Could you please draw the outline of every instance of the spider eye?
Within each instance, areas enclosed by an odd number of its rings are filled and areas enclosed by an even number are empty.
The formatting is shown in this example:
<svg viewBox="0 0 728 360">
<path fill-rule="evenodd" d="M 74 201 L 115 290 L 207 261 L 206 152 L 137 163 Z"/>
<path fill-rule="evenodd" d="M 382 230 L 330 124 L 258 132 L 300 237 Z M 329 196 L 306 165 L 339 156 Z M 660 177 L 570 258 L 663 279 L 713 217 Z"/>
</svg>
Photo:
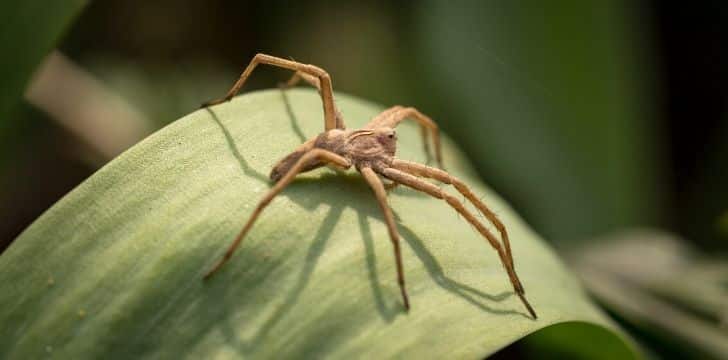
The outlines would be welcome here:
<svg viewBox="0 0 728 360">
<path fill-rule="evenodd" d="M 390 133 L 387 136 L 388 138 L 393 139 L 395 138 L 396 134 L 394 131 Z"/>
</svg>

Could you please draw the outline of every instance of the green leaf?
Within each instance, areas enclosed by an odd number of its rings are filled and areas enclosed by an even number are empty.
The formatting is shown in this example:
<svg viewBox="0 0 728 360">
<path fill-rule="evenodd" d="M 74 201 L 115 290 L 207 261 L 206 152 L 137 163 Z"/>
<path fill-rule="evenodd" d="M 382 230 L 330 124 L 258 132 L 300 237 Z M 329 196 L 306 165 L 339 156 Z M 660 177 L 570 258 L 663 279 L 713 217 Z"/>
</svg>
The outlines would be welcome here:
<svg viewBox="0 0 728 360">
<path fill-rule="evenodd" d="M 0 2 L 0 70 L 0 118 L 4 122 L 20 99 L 33 71 L 56 44 L 62 32 L 70 22 L 80 11 L 87 2 L 86 0 L 27 1 L 20 0 Z M 59 84 L 60 89 L 64 86 Z"/>
<path fill-rule="evenodd" d="M 321 104 L 314 90 L 288 92 L 286 103 L 282 91 L 254 92 L 208 110 L 199 110 L 165 127 L 108 164 L 51 208 L 15 241 L 0 259 L 0 345 L 0 358 L 38 358 L 49 352 L 61 358 L 229 358 L 234 357 L 275 358 L 338 358 L 423 357 L 474 358 L 488 355 L 533 332 L 548 327 L 551 338 L 564 339 L 559 333 L 576 327 L 593 329 L 593 341 L 608 343 L 621 359 L 638 357 L 630 341 L 588 300 L 579 284 L 553 252 L 499 197 L 480 183 L 449 139 L 444 140 L 447 169 L 473 186 L 495 210 L 510 230 L 516 266 L 530 299 L 540 317 L 537 321 L 530 319 L 513 292 L 495 252 L 444 202 L 401 187 L 388 196 L 403 237 L 403 257 L 412 310 L 405 314 L 399 297 L 391 245 L 373 194 L 355 171 L 342 175 L 326 168 L 302 175 L 270 204 L 230 263 L 208 282 L 202 282 L 202 275 L 224 251 L 269 185 L 266 175 L 274 162 L 323 128 Z M 357 128 L 381 110 L 379 106 L 339 94 L 337 102 L 349 126 Z M 399 158 L 423 161 L 418 128 L 407 123 L 400 126 Z M 598 355 L 599 348 L 565 342 L 563 347 L 581 347 L 572 353 Z"/>
</svg>

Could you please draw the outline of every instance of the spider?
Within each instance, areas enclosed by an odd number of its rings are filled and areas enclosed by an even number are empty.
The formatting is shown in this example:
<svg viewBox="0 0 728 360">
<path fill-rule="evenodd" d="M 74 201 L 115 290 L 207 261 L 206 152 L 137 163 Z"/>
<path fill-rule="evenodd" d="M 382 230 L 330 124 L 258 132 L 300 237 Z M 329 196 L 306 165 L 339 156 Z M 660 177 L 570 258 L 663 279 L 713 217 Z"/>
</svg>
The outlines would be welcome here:
<svg viewBox="0 0 728 360">
<path fill-rule="evenodd" d="M 355 166 L 372 189 L 382 211 L 393 247 L 397 272 L 397 279 L 405 309 L 409 311 L 410 306 L 406 288 L 400 248 L 400 239 L 392 212 L 386 198 L 388 188 L 402 184 L 446 202 L 460 214 L 485 238 L 496 251 L 516 293 L 532 318 L 536 319 L 537 315 L 525 297 L 525 291 L 515 271 L 506 227 L 496 216 L 462 181 L 443 170 L 438 127 L 431 119 L 412 107 L 394 106 L 377 115 L 361 129 L 353 130 L 345 128 L 343 119 L 334 102 L 331 79 L 328 73 L 319 67 L 264 54 L 256 54 L 225 97 L 204 103 L 203 108 L 231 100 L 239 91 L 257 65 L 264 64 L 296 71 L 283 88 L 291 87 L 303 80 L 318 89 L 323 103 L 325 131 L 317 136 L 306 141 L 274 166 L 269 176 L 274 185 L 260 201 L 240 232 L 225 253 L 205 275 L 203 279 L 208 279 L 229 260 L 263 210 L 298 174 L 324 166 L 334 166 L 345 170 Z M 432 136 L 438 168 L 395 158 L 397 138 L 395 129 L 399 123 L 407 119 L 413 119 L 420 124 L 426 155 L 430 157 L 428 135 Z M 457 199 L 422 177 L 451 185 L 474 205 L 493 225 L 501 235 L 502 245 L 491 232 Z M 385 185 L 381 178 L 387 179 L 391 182 Z"/>
</svg>

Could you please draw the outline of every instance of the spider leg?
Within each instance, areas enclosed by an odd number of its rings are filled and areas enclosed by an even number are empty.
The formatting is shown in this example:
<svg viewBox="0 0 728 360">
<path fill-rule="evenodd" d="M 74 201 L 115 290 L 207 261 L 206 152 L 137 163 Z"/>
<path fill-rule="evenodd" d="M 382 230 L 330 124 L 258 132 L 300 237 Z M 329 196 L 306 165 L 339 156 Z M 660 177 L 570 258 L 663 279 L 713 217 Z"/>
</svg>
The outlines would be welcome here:
<svg viewBox="0 0 728 360">
<path fill-rule="evenodd" d="M 331 79 L 328 73 L 322 69 L 316 66 L 259 53 L 252 59 L 239 78 L 228 92 L 225 97 L 204 103 L 201 107 L 206 107 L 228 101 L 237 94 L 247 79 L 258 64 L 265 64 L 288 69 L 307 74 L 313 77 L 317 78 L 319 84 L 318 88 L 322 99 L 325 121 L 325 130 L 330 130 L 336 128 L 343 129 L 345 127 L 341 118 L 336 116 L 337 112 L 334 102 Z"/>
<path fill-rule="evenodd" d="M 393 245 L 397 271 L 397 278 L 404 304 L 406 310 L 410 309 L 408 297 L 406 290 L 403 269 L 400 245 L 399 236 L 391 209 L 387 203 L 385 187 L 375 172 L 370 167 L 362 167 L 360 171 L 374 192 L 385 218 L 389 234 Z"/>
<path fill-rule="evenodd" d="M 282 90 L 286 90 L 298 84 L 302 79 L 306 82 L 317 89 L 320 94 L 321 92 L 321 82 L 317 77 L 301 71 L 296 71 L 287 82 L 280 84 L 279 86 Z M 343 117 L 339 110 L 335 108 L 336 112 L 336 120 L 337 128 L 344 129 L 343 121 Z"/>
<path fill-rule="evenodd" d="M 292 182 L 294 178 L 312 162 L 321 161 L 328 162 L 334 165 L 344 168 L 350 168 L 351 162 L 345 158 L 327 150 L 315 148 L 309 151 L 300 157 L 296 163 L 290 169 L 268 192 L 260 201 L 241 231 L 229 247 L 222 258 L 204 275 L 205 280 L 213 274 L 225 263 L 228 261 L 258 217 L 275 196 L 279 194 L 286 186 Z"/>
<path fill-rule="evenodd" d="M 387 192 L 394 190 L 399 184 L 399 183 L 392 181 L 393 182 L 385 183 L 384 182 L 384 187 Z"/>
<path fill-rule="evenodd" d="M 298 84 L 302 80 L 303 80 L 321 92 L 320 80 L 316 77 L 300 71 L 296 71 L 287 82 L 283 83 L 281 87 L 286 88 L 284 89 L 290 88 Z"/>
<path fill-rule="evenodd" d="M 428 194 L 436 198 L 444 200 L 467 220 L 490 244 L 496 251 L 508 275 L 515 292 L 532 317 L 536 319 L 537 315 L 525 297 L 525 293 L 516 274 L 514 269 L 510 266 L 507 256 L 503 248 L 492 233 L 469 211 L 467 210 L 459 200 L 436 186 L 415 176 L 394 168 L 385 168 L 378 171 L 384 176 L 394 181 L 398 182 L 414 189 Z"/>
<path fill-rule="evenodd" d="M 384 121 L 388 118 L 395 112 L 400 110 L 404 108 L 403 106 L 397 105 L 396 105 L 385 110 L 370 120 L 370 122 L 364 127 L 368 128 L 372 128 L 379 127 L 379 124 Z"/>
<path fill-rule="evenodd" d="M 429 158 L 431 154 L 428 139 L 428 129 L 432 134 L 432 138 L 435 149 L 435 158 L 439 167 L 443 169 L 439 132 L 439 128 L 434 121 L 414 108 L 410 107 L 395 106 L 386 110 L 371 120 L 364 128 L 388 127 L 395 128 L 401 122 L 407 119 L 413 119 L 418 122 L 421 128 L 422 135 L 425 152 Z"/>
<path fill-rule="evenodd" d="M 476 207 L 495 227 L 499 232 L 502 239 L 509 265 L 515 271 L 508 233 L 504 225 L 497 217 L 470 189 L 467 185 L 457 178 L 442 170 L 413 162 L 396 159 L 394 159 L 391 166 L 396 169 L 418 176 L 434 179 L 443 183 L 452 185 Z M 520 282 L 516 284 L 525 293 Z"/>
</svg>

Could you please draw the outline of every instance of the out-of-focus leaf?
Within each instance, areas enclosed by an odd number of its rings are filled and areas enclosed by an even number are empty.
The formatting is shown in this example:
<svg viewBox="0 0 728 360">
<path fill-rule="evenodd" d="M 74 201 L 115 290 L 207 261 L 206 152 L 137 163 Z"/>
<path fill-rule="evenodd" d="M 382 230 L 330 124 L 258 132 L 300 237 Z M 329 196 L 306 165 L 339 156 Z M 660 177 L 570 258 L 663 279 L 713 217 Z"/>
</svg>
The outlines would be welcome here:
<svg viewBox="0 0 728 360">
<path fill-rule="evenodd" d="M 586 297 L 577 282 L 548 246 L 498 196 L 478 182 L 452 143 L 445 140 L 445 158 L 449 170 L 469 183 L 493 207 L 510 230 L 517 268 L 531 301 L 540 316 L 536 322 L 525 315 L 493 250 L 443 202 L 400 188 L 389 195 L 403 239 L 403 257 L 413 310 L 405 314 L 400 302 L 391 247 L 376 201 L 359 175 L 335 174 L 325 169 L 304 175 L 269 206 L 230 263 L 208 283 L 200 278 L 223 251 L 269 185 L 266 174 L 275 161 L 323 127 L 319 96 L 311 90 L 289 92 L 290 106 L 285 105 L 281 91 L 254 92 L 212 109 L 196 111 L 159 131 L 115 159 L 54 206 L 21 235 L 0 258 L 0 324 L 0 358 L 37 358 L 50 354 L 63 358 L 231 358 L 243 356 L 257 358 L 345 358 L 438 357 L 473 358 L 485 356 L 545 326 L 557 336 L 575 324 L 592 330 L 594 341 L 610 343 L 620 359 L 637 357 L 629 341 Z M 359 127 L 382 108 L 344 95 L 337 102 L 350 126 Z M 400 128 L 399 156 L 406 159 L 423 160 L 418 129 L 407 123 Z M 582 346 L 579 350 L 598 355 L 601 349 Z"/>
<path fill-rule="evenodd" d="M 84 0 L 24 1 L 22 0 L 12 0 L 0 2 L 0 58 L 0 113 L 0 133 L 11 112 L 20 99 L 33 71 L 40 63 L 44 56 L 48 54 L 58 40 L 62 32 L 88 1 Z"/>
<path fill-rule="evenodd" d="M 118 155 L 150 133 L 149 121 L 145 115 L 81 67 L 58 51 L 54 51 L 46 58 L 41 67 L 37 70 L 32 83 L 25 92 L 26 100 L 49 115 L 53 120 L 76 138 L 79 142 L 89 147 L 88 158 L 103 163 Z"/>
<path fill-rule="evenodd" d="M 185 114 L 191 108 L 198 107 L 201 99 L 212 98 L 220 95 L 220 89 L 231 85 L 230 81 L 239 75 L 239 68 L 230 71 L 213 62 L 207 62 L 194 59 L 182 59 L 172 67 L 159 65 L 129 63 L 113 57 L 96 57 L 82 61 L 92 74 L 96 75 L 103 83 L 123 97 L 146 115 L 151 121 L 150 125 L 160 128 Z"/>
<path fill-rule="evenodd" d="M 612 236 L 598 239 L 593 244 L 574 254 L 572 261 L 591 292 L 617 315 L 648 336 L 663 340 L 655 344 L 663 352 L 680 352 L 685 355 L 694 354 L 720 359 L 728 357 L 728 330 L 724 324 L 728 308 L 728 263 L 723 259 L 706 259 L 681 239 L 662 232 L 642 230 L 621 232 Z"/>
<path fill-rule="evenodd" d="M 481 174 L 521 209 L 525 217 L 550 240 L 560 244 L 581 240 L 621 226 L 648 223 L 656 219 L 660 167 L 654 155 L 655 124 L 651 121 L 652 103 L 647 95 L 650 70 L 644 69 L 641 36 L 646 33 L 641 23 L 632 20 L 634 6 L 619 2 L 570 2 L 556 6 L 539 1 L 485 1 L 454 5 L 445 2 L 430 1 L 418 7 L 416 27 L 420 52 L 413 62 L 423 70 L 417 84 L 424 98 L 439 102 L 439 109 L 432 113 L 459 142 Z"/>
</svg>

